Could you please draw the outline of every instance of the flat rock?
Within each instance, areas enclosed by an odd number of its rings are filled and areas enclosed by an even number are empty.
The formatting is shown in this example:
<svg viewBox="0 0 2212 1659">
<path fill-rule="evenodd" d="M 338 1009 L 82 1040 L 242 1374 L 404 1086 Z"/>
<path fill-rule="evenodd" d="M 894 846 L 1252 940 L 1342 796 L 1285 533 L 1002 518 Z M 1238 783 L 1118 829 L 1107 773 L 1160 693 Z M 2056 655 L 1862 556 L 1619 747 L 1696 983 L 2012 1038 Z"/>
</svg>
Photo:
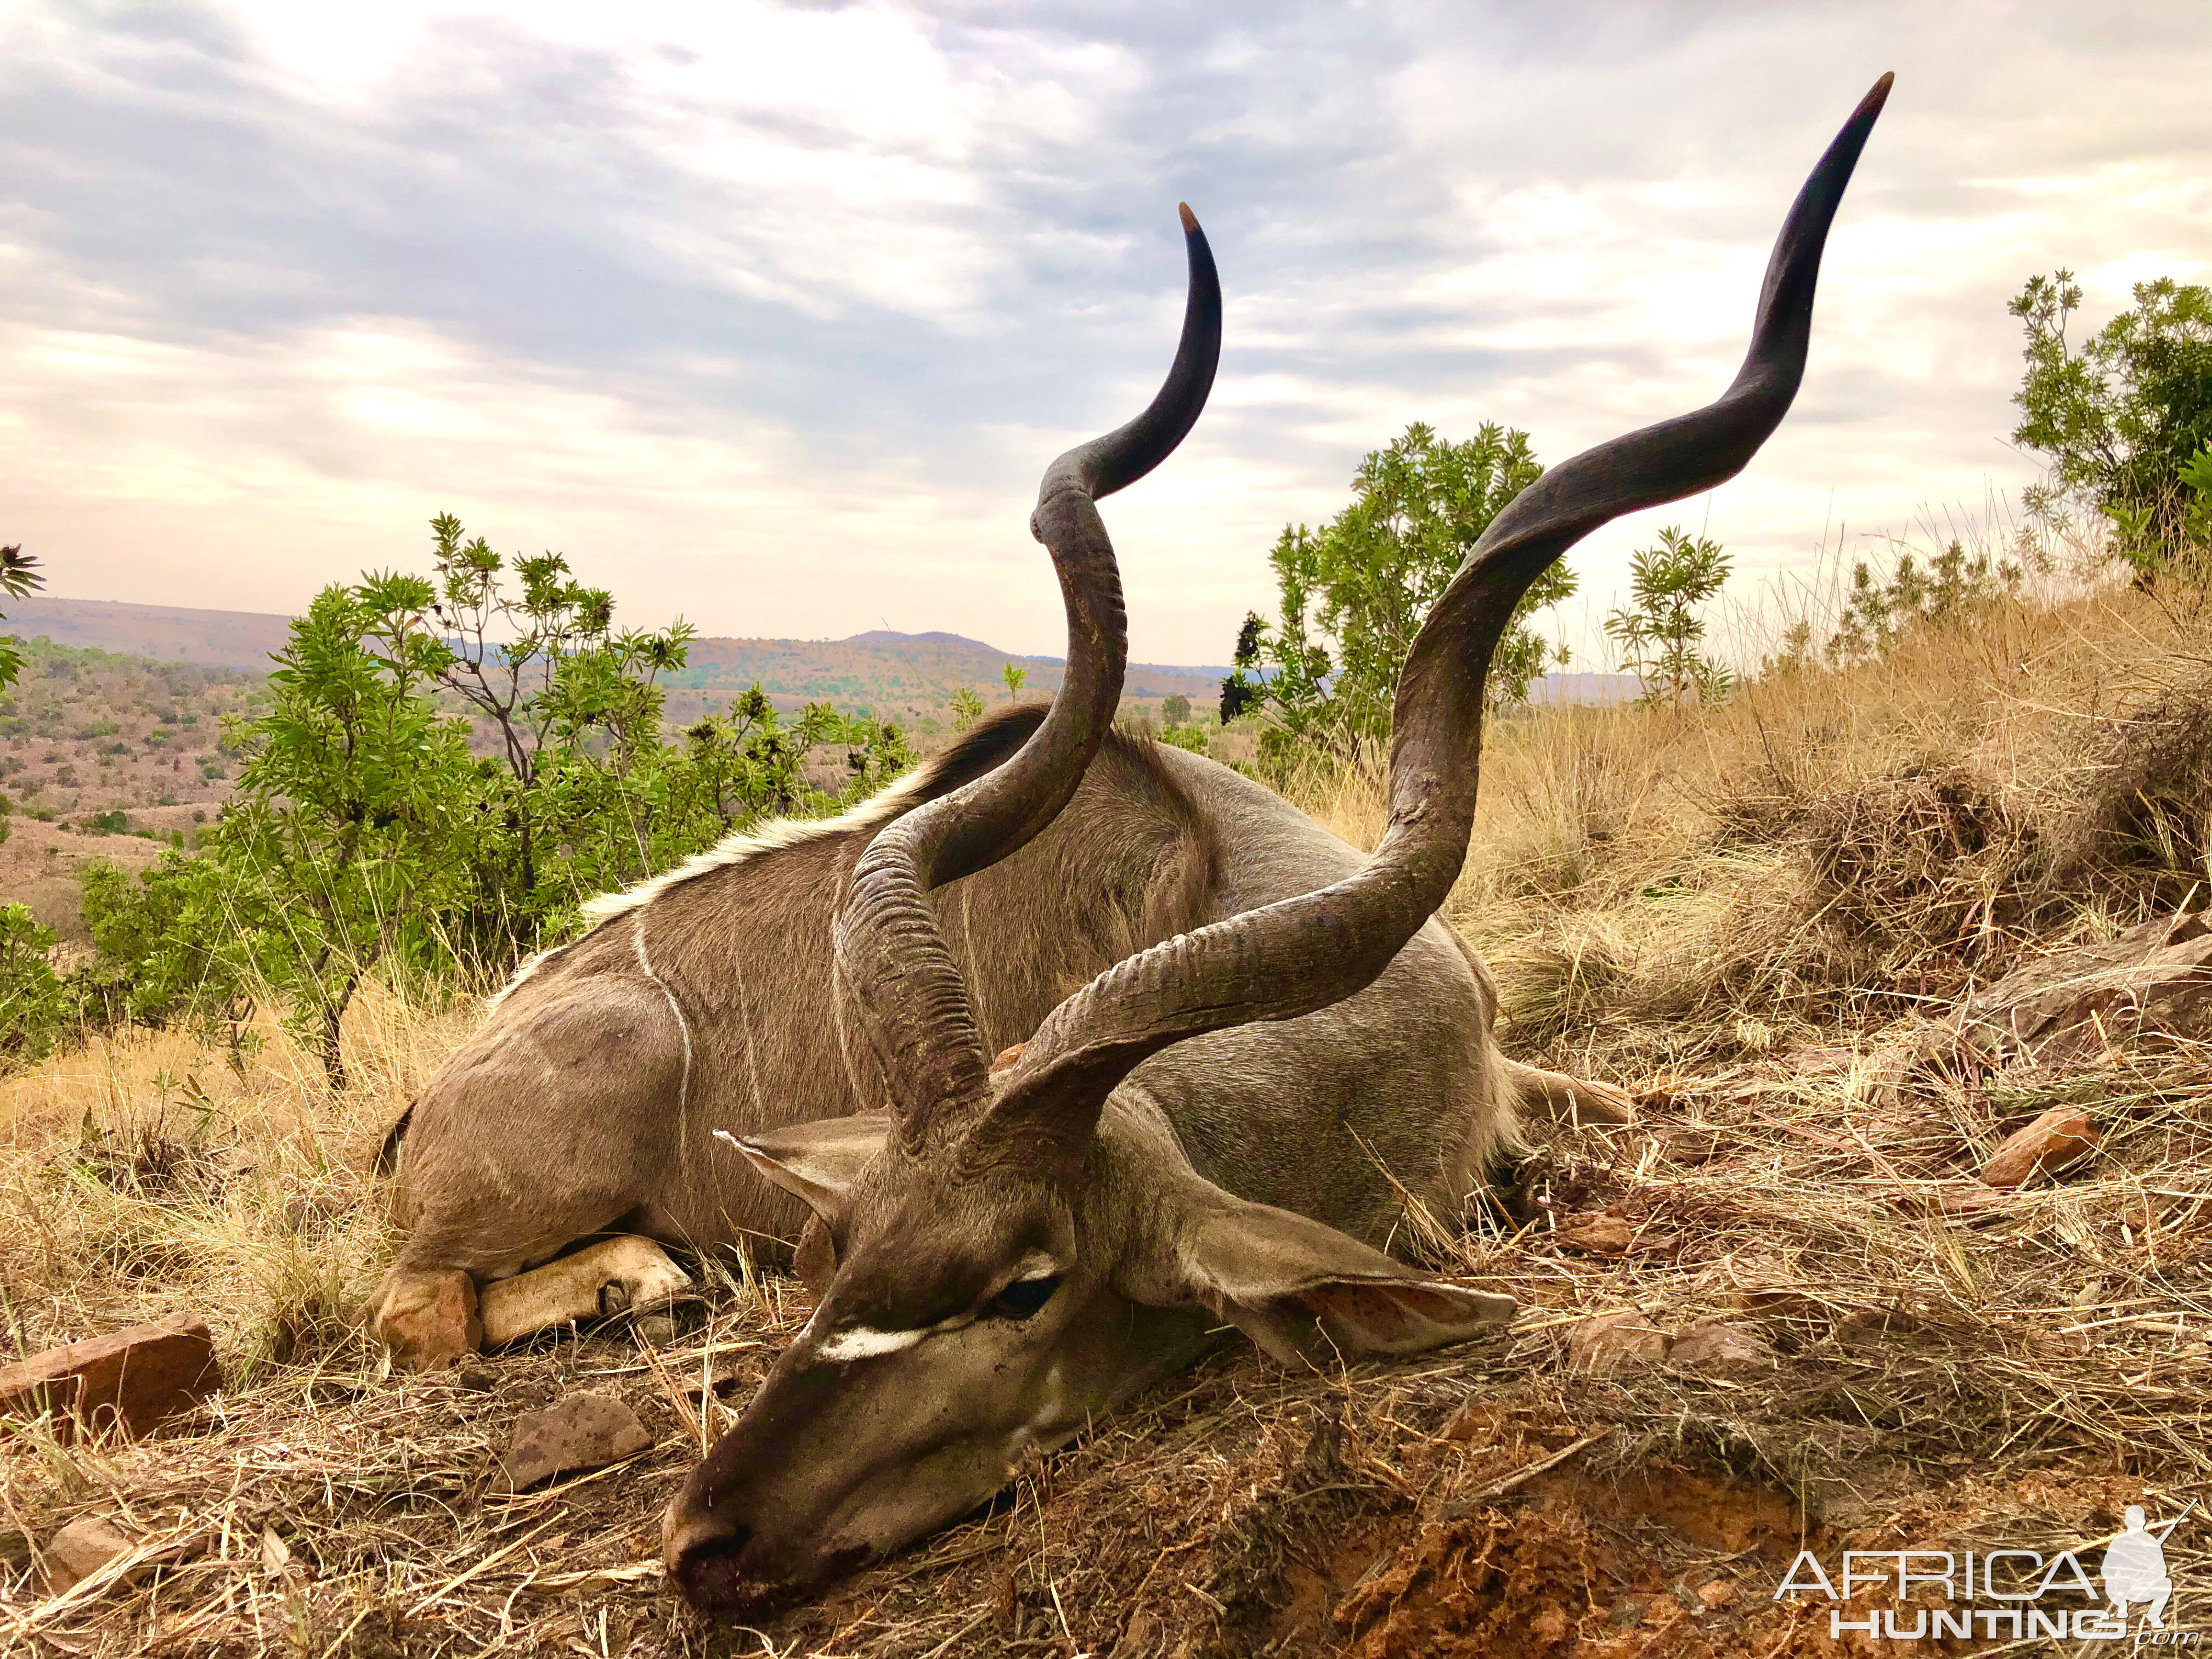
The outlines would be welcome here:
<svg viewBox="0 0 2212 1659">
<path fill-rule="evenodd" d="M 689 1287 L 692 1280 L 655 1242 L 636 1235 L 608 1239 L 515 1277 L 484 1285 L 480 1298 L 483 1340 L 495 1347 L 548 1328 L 659 1306 Z"/>
<path fill-rule="evenodd" d="M 1568 1370 L 1600 1375 L 1620 1370 L 1639 1369 L 1663 1363 L 1668 1358 L 1672 1338 L 1650 1323 L 1641 1313 L 1631 1310 L 1586 1318 L 1570 1328 L 1568 1338 Z"/>
<path fill-rule="evenodd" d="M 52 1413 L 58 1437 L 70 1441 L 78 1429 L 98 1432 L 117 1427 L 133 1436 L 148 1433 L 167 1419 L 192 1407 L 222 1385 L 208 1322 L 194 1314 L 179 1314 L 43 1352 L 0 1370 L 0 1413 L 27 1416 Z"/>
<path fill-rule="evenodd" d="M 43 1548 L 46 1587 L 50 1594 L 60 1594 L 76 1586 L 133 1548 L 137 1541 L 105 1518 L 86 1516 L 62 1528 Z"/>
<path fill-rule="evenodd" d="M 514 1440 L 501 1463 L 498 1485 L 503 1490 L 520 1491 L 556 1474 L 587 1472 L 605 1467 L 647 1449 L 653 1438 L 628 1405 L 609 1395 L 587 1392 L 573 1395 L 549 1407 L 524 1414 L 518 1423 Z"/>
<path fill-rule="evenodd" d="M 1675 1339 L 1667 1355 L 1667 1363 L 1680 1369 L 1700 1371 L 1722 1372 L 1768 1369 L 1775 1365 L 1775 1351 L 1763 1335 L 1746 1327 L 1719 1319 L 1704 1319 L 1693 1322 Z"/>
<path fill-rule="evenodd" d="M 2075 1106 L 2054 1107 L 2002 1142 L 1980 1174 L 1985 1187 L 2000 1191 L 2015 1190 L 2039 1171 L 2057 1171 L 2097 1149 L 2100 1140 L 2086 1114 Z"/>
<path fill-rule="evenodd" d="M 2212 927 L 2201 914 L 2155 918 L 2102 945 L 2061 951 L 2029 963 L 1963 1001 L 1951 1023 L 1960 1035 L 2006 1059 L 2057 1060 L 2092 1046 L 2123 1042 L 2152 1030 L 2192 1037 L 2212 1030 Z"/>
<path fill-rule="evenodd" d="M 1609 1211 L 1577 1214 L 1560 1223 L 1553 1237 L 1554 1243 L 1589 1255 L 1617 1255 L 1627 1252 L 1635 1237 L 1635 1227 L 1625 1216 Z"/>
</svg>

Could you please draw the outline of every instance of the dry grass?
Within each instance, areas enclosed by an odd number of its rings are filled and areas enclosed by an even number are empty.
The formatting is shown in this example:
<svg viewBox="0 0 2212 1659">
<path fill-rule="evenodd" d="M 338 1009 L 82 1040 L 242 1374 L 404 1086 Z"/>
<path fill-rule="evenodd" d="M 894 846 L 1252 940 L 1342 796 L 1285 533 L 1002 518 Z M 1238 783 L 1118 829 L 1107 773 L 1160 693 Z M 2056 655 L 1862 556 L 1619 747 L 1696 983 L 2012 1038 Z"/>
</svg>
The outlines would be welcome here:
<svg viewBox="0 0 2212 1659">
<path fill-rule="evenodd" d="M 1656 1067 L 1745 1057 L 1818 1035 L 1857 1034 L 2004 972 L 2027 951 L 2115 931 L 2154 911 L 2200 902 L 2212 863 L 2212 627 L 2192 596 L 2100 587 L 2052 603 L 2005 603 L 1953 629 L 1922 632 L 1877 662 L 1759 680 L 1722 710 L 1682 715 L 1630 707 L 1547 709 L 1494 726 L 1485 749 L 1483 798 L 1468 869 L 1447 912 L 1493 965 L 1516 1042 L 1562 1060 L 1636 1077 Z M 1355 843 L 1370 846 L 1382 826 L 1384 793 L 1375 768 L 1317 769 L 1289 786 L 1293 799 Z"/>
<path fill-rule="evenodd" d="M 354 1322 L 390 1240 L 363 1175 L 380 1133 L 469 1018 L 372 1000 L 348 1026 L 353 1088 L 334 1098 L 307 1058 L 273 1032 L 239 1073 L 175 1034 L 112 1039 L 0 1085 L 0 1221 L 11 1341 L 29 1349 L 183 1306 L 213 1319 L 231 1383 L 201 1416 L 143 1444 L 62 1447 L 34 1425 L 15 1434 L 0 1482 L 0 1653 L 573 1654 L 1780 1654 L 1832 1651 L 1821 1608 L 1770 1598 L 1797 1547 L 2092 1547 L 2145 1495 L 2160 1515 L 2212 1492 L 2212 1050 L 2179 1037 L 1990 1074 L 1922 1063 L 1922 1015 L 2050 942 L 2097 935 L 2185 896 L 2206 872 L 2197 624 L 2139 595 L 2099 593 L 2045 610 L 2013 609 L 1859 671 L 1767 684 L 1703 720 L 1603 708 L 1547 711 L 1492 734 L 1475 854 L 1449 913 L 1498 965 L 1516 1048 L 1613 1076 L 1640 1092 L 1645 1120 L 1631 1132 L 1547 1134 L 1492 1204 L 1425 1228 L 1437 1265 L 1523 1304 L 1510 1332 L 1424 1361 L 1287 1376 L 1240 1346 L 1030 1469 L 995 1508 L 756 1632 L 704 1628 L 664 1592 L 657 1561 L 659 1509 L 809 1308 L 789 1281 L 725 1273 L 689 1328 L 655 1341 L 622 1324 L 547 1338 L 440 1381 L 387 1376 Z M 494 1494 L 489 1475 L 517 1414 L 578 1385 L 620 1393 L 658 1438 L 626 1465 L 517 1498 Z M 1565 1363 L 1577 1320 L 1632 1309 L 1663 1330 L 1724 1318 L 1771 1347 L 1771 1366 L 1711 1375 L 1653 1362 L 1595 1376 Z M 1968 1214 L 1943 1201 L 2003 1134 L 2059 1102 L 2087 1109 L 2105 1138 L 2094 1163 Z M 44 1595 L 34 1549 L 70 1519 L 121 1515 L 145 1538 L 137 1583 Z M 1307 800 L 1356 842 L 1380 825 L 1377 781 L 1358 772 L 1304 781 Z M 2197 1624 L 2211 1566 L 2194 1520 L 2168 1543 L 2179 1626 Z"/>
</svg>

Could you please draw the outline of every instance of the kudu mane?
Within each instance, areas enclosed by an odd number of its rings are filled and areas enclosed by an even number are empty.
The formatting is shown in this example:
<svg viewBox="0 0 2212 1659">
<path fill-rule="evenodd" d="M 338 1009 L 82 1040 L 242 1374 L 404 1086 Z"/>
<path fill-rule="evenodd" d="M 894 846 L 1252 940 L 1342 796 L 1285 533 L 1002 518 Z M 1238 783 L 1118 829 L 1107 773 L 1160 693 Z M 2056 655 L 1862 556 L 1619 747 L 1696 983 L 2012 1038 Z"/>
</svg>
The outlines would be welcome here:
<svg viewBox="0 0 2212 1659">
<path fill-rule="evenodd" d="M 577 938 L 536 954 L 521 963 L 485 1001 L 484 1014 L 491 1016 L 538 974 L 588 946 L 611 925 L 648 907 L 691 896 L 710 897 L 714 879 L 772 857 L 805 848 L 845 872 L 874 835 L 894 818 L 991 773 L 1018 750 L 1044 718 L 1046 704 L 1030 702 L 992 710 L 949 746 L 866 799 L 835 815 L 817 818 L 781 818 L 726 836 L 713 847 L 655 876 L 582 902 L 580 913 L 591 926 Z M 1116 729 L 1105 739 L 1106 772 L 1118 781 L 1117 797 L 1156 803 L 1163 822 L 1179 825 L 1194 838 L 1194 856 L 1215 845 L 1214 833 L 1159 755 L 1157 741 L 1141 733 Z"/>
</svg>

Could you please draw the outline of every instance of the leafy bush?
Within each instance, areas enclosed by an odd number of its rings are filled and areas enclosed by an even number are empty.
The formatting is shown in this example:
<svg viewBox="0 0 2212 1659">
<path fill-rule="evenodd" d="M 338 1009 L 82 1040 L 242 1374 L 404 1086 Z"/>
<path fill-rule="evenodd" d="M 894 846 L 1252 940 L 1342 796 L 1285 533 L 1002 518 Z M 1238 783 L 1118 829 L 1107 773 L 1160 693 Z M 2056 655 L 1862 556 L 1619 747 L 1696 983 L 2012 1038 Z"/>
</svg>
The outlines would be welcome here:
<svg viewBox="0 0 2212 1659">
<path fill-rule="evenodd" d="M 1462 444 L 1439 441 L 1432 428 L 1416 422 L 1385 449 L 1368 453 L 1352 478 L 1353 503 L 1317 531 L 1286 525 L 1271 556 L 1279 588 L 1278 618 L 1272 627 L 1253 614 L 1240 630 L 1234 672 L 1224 689 L 1224 719 L 1257 705 L 1268 715 L 1262 752 L 1279 757 L 1308 741 L 1340 750 L 1389 737 L 1397 676 L 1420 626 L 1469 550 L 1500 511 L 1542 472 L 1522 432 L 1487 424 Z M 1528 591 L 1493 658 L 1489 688 L 1493 708 L 1525 701 L 1529 685 L 1555 654 L 1526 619 L 1573 593 L 1576 579 L 1564 565 L 1555 564 Z"/>
<path fill-rule="evenodd" d="M 55 934 L 36 922 L 26 904 L 10 902 L 0 905 L 0 1068 L 24 1064 L 45 1057 L 71 1019 L 70 1000 L 47 955 L 55 944 Z"/>
<path fill-rule="evenodd" d="M 36 560 L 22 554 L 20 545 L 0 546 L 0 596 L 14 599 L 24 598 L 44 583 L 36 568 Z M 13 684 L 22 669 L 23 659 L 9 641 L 0 639 L 0 691 Z M 0 621 L 4 621 L 4 613 L 0 613 Z"/>
<path fill-rule="evenodd" d="M 1829 656 L 1843 662 L 1882 653 L 1913 628 L 1959 625 L 2004 598 L 2016 594 L 2027 574 L 2027 561 L 2037 557 L 2032 547 L 2023 543 L 2021 559 L 1993 558 L 1984 550 L 1969 555 L 1961 541 L 1954 538 L 1923 569 L 1911 552 L 1900 554 L 1886 579 L 1867 560 L 1855 562 L 1852 583 L 1837 629 L 1828 642 Z"/>
<path fill-rule="evenodd" d="M 2008 307 L 2026 325 L 2026 373 L 2014 400 L 2023 413 L 2013 440 L 2049 458 L 2053 483 L 2034 505 L 2047 504 L 2051 492 L 2083 497 L 2118 526 L 2122 555 L 2146 571 L 2161 562 L 2187 534 L 2191 509 L 2204 499 L 2186 487 L 2183 471 L 2212 446 L 2212 288 L 2181 285 L 2166 277 L 2134 285 L 2134 304 L 2075 349 L 2066 337 L 2067 325 L 2084 295 L 2068 270 L 2032 277 Z"/>
<path fill-rule="evenodd" d="M 578 585 L 556 554 L 506 562 L 447 515 L 434 521 L 438 580 L 390 573 L 325 589 L 292 625 L 261 714 L 226 720 L 222 748 L 242 757 L 236 793 L 193 859 L 173 850 L 139 880 L 101 871 L 88 878 L 85 910 L 103 962 L 86 989 L 106 1018 L 160 1022 L 185 1016 L 237 1032 L 257 998 L 273 996 L 315 1045 L 334 1084 L 344 1082 L 338 1038 L 346 1008 L 371 970 L 440 977 L 465 967 L 497 974 L 574 926 L 582 899 L 649 876 L 768 814 L 804 811 L 878 788 L 915 758 L 897 726 L 814 706 L 787 725 L 757 686 L 668 740 L 659 677 L 683 665 L 690 629 L 617 632 L 611 595 Z M 806 760 L 823 744 L 846 744 L 847 787 L 830 795 L 806 781 Z M 472 754 L 471 738 L 489 738 L 494 754 Z"/>
</svg>

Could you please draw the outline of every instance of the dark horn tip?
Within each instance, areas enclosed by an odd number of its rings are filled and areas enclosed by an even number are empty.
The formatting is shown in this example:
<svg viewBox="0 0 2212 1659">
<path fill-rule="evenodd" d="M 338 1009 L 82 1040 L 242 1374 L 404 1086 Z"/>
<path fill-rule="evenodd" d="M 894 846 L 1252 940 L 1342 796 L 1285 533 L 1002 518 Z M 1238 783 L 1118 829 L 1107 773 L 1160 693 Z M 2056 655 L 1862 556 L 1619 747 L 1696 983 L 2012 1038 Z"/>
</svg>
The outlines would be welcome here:
<svg viewBox="0 0 2212 1659">
<path fill-rule="evenodd" d="M 1887 71 L 1882 74 L 1863 100 L 1855 115 L 1869 116 L 1881 112 L 1893 85 L 1895 76 L 1893 71 Z"/>
<path fill-rule="evenodd" d="M 1187 203 L 1178 203 L 1178 213 L 1182 228 L 1186 234 L 1196 234 L 1199 229 L 1198 220 Z"/>
</svg>

